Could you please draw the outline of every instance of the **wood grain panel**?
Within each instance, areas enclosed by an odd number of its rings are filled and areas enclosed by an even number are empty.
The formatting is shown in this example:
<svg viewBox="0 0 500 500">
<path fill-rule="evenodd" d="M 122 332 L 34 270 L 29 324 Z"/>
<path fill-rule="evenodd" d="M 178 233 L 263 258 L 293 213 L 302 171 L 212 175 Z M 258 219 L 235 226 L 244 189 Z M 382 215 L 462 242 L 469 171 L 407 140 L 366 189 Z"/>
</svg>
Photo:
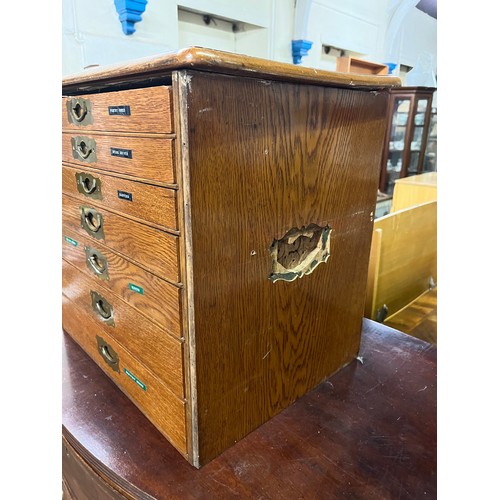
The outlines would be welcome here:
<svg viewBox="0 0 500 500">
<path fill-rule="evenodd" d="M 388 100 L 387 93 L 317 87 L 199 73 L 187 72 L 189 105 L 187 109 L 193 254 L 194 306 L 196 353 L 200 463 L 205 463 L 354 358 L 358 352 L 366 286 L 368 260 Z M 301 228 L 310 224 L 332 227 L 330 258 L 310 274 L 292 282 L 271 282 L 271 244 L 293 228 Z"/>
<path fill-rule="evenodd" d="M 82 312 L 79 307 L 62 294 L 62 308 L 63 328 L 86 352 L 131 400 L 155 426 L 182 454 L 186 456 L 185 415 L 185 404 L 170 391 L 162 382 L 157 379 L 125 349 L 121 348 L 105 331 L 93 322 L 89 321 L 87 315 Z M 115 371 L 109 367 L 97 350 L 96 334 L 102 337 L 108 344 L 112 346 L 119 356 L 120 372 Z M 146 391 L 124 373 L 122 368 L 126 368 L 146 386 Z"/>
<path fill-rule="evenodd" d="M 104 233 L 104 239 L 98 240 L 107 247 L 138 263 L 146 269 L 161 277 L 165 278 L 174 282 L 178 282 L 178 237 L 134 221 L 98 207 L 98 211 L 102 216 L 102 222 Z M 89 236 L 85 229 L 81 225 L 81 206 L 94 208 L 93 204 L 89 203 L 83 204 L 63 194 L 62 211 L 62 220 L 64 225 L 78 235 Z"/>
<path fill-rule="evenodd" d="M 88 166 L 149 180 L 155 182 L 171 184 L 175 182 L 173 166 L 173 140 L 165 138 L 137 137 L 108 135 L 84 132 L 62 133 L 62 161 L 68 163 L 79 165 L 83 167 Z M 84 161 L 73 156 L 71 137 L 85 137 L 95 141 L 96 161 Z M 131 151 L 132 158 L 111 156 L 111 148 Z"/>
<path fill-rule="evenodd" d="M 80 96 L 75 96 L 75 98 L 81 97 L 90 101 L 90 105 L 93 122 L 87 125 L 72 122 L 68 117 L 67 103 L 71 98 L 62 98 L 62 118 L 63 130 L 69 130 L 82 131 L 87 130 L 125 132 L 160 133 L 169 133 L 173 132 L 171 102 L 171 89 L 167 85 L 147 88 L 119 91 Z M 129 106 L 129 115 L 117 114 L 109 111 L 109 107 Z"/>
<path fill-rule="evenodd" d="M 179 288 L 147 271 L 120 256 L 96 241 L 78 234 L 63 226 L 62 237 L 62 257 L 79 269 L 90 278 L 133 307 L 175 337 L 181 337 L 180 316 L 180 308 L 181 292 Z M 107 263 L 107 279 L 102 279 L 87 265 L 85 247 L 97 250 L 103 255 Z M 142 293 L 133 290 L 134 286 L 141 289 Z"/>
<path fill-rule="evenodd" d="M 150 321 L 140 315 L 124 302 L 109 294 L 107 290 L 89 278 L 71 264 L 63 260 L 63 272 L 62 291 L 73 303 L 79 307 L 86 316 L 87 320 L 96 323 L 119 344 L 127 349 L 130 353 L 159 378 L 178 396 L 182 398 L 184 394 L 183 385 L 182 346 L 180 341 L 169 336 L 166 332 Z M 93 310 L 90 292 L 96 291 L 109 302 L 113 309 L 114 326 L 110 326 L 103 321 L 97 312 Z"/>
<path fill-rule="evenodd" d="M 100 207 L 106 208 L 156 224 L 172 230 L 177 230 L 176 201 L 176 194 L 175 190 L 127 180 L 97 172 L 95 170 L 89 171 L 84 168 L 62 166 L 62 192 L 86 203 L 91 203 Z M 83 193 L 78 190 L 77 175 L 84 177 L 89 175 L 100 181 L 100 196 L 98 200 Z"/>
</svg>

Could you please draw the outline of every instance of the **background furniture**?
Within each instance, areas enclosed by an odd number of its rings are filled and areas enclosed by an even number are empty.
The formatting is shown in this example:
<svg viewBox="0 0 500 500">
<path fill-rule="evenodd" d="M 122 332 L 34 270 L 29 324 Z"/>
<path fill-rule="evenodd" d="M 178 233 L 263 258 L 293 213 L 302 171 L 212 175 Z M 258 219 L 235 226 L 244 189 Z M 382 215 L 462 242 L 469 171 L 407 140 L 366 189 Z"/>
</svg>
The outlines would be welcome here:
<svg viewBox="0 0 500 500">
<path fill-rule="evenodd" d="M 349 56 L 337 57 L 336 71 L 357 74 L 382 75 L 388 75 L 388 65 L 377 63 Z"/>
<path fill-rule="evenodd" d="M 394 212 L 430 201 L 437 201 L 437 172 L 429 172 L 396 180 L 392 199 L 391 212 Z"/>
<path fill-rule="evenodd" d="M 374 221 L 374 226 L 368 275 L 367 296 L 365 307 L 365 317 L 381 321 L 388 320 L 411 302 L 437 284 L 437 200 L 391 213 Z"/>
<path fill-rule="evenodd" d="M 62 446 L 64 499 L 140 499 L 259 498 L 266 499 L 291 498 L 436 498 L 436 347 L 380 324 L 364 319 L 359 357 L 341 371 L 326 380 L 201 469 L 189 465 L 68 335 L 63 335 L 63 363 Z"/>
<path fill-rule="evenodd" d="M 424 154 L 426 150 L 428 132 L 431 115 L 432 98 L 435 88 L 425 87 L 402 87 L 391 90 L 390 109 L 386 134 L 384 155 L 382 159 L 379 189 L 384 193 L 392 195 L 396 179 L 422 173 L 426 168 L 430 168 L 429 163 L 424 163 Z"/>
</svg>

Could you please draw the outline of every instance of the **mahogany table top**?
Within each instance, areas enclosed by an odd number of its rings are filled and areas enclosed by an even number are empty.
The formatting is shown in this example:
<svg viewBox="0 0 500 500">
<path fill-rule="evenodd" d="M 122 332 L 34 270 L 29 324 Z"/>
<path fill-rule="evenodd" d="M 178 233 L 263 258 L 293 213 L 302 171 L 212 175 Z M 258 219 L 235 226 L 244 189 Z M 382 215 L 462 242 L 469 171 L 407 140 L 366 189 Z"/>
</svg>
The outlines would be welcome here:
<svg viewBox="0 0 500 500">
<path fill-rule="evenodd" d="M 63 334 L 63 389 L 62 414 L 63 436 L 82 458 L 111 488 L 130 498 L 181 499 L 197 498 L 308 499 L 355 498 L 435 498 L 437 488 L 436 347 L 365 318 L 359 359 L 332 376 L 200 470 L 193 468 L 162 436 L 68 335 Z"/>
</svg>

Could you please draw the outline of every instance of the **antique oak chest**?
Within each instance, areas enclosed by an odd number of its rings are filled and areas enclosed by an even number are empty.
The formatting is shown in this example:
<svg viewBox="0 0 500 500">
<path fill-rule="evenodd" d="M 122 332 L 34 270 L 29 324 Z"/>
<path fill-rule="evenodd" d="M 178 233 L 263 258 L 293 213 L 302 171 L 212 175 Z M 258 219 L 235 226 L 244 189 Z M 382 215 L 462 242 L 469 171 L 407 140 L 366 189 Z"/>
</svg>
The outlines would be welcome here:
<svg viewBox="0 0 500 500">
<path fill-rule="evenodd" d="M 173 446 L 193 465 L 199 468 L 356 357 L 359 348 L 373 220 L 388 107 L 388 89 L 400 85 L 397 78 L 334 73 L 198 48 L 188 48 L 175 53 L 106 68 L 97 68 L 63 79 L 62 118 L 62 186 L 63 328 L 141 410 Z"/>
</svg>

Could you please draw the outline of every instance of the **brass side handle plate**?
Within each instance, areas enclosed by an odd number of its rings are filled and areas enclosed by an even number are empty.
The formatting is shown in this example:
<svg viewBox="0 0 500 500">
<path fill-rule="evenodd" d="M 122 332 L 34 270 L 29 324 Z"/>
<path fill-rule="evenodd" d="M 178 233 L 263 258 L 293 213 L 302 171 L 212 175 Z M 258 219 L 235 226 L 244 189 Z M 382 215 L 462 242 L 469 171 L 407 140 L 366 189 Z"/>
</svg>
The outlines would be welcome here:
<svg viewBox="0 0 500 500">
<path fill-rule="evenodd" d="M 272 262 L 269 278 L 273 283 L 279 280 L 288 281 L 293 281 L 296 279 L 312 273 L 320 263 L 326 263 L 330 255 L 330 240 L 332 229 L 329 225 L 322 227 L 310 223 L 307 227 L 297 228 L 292 228 L 281 238 L 273 241 L 270 247 L 270 251 Z"/>
</svg>

